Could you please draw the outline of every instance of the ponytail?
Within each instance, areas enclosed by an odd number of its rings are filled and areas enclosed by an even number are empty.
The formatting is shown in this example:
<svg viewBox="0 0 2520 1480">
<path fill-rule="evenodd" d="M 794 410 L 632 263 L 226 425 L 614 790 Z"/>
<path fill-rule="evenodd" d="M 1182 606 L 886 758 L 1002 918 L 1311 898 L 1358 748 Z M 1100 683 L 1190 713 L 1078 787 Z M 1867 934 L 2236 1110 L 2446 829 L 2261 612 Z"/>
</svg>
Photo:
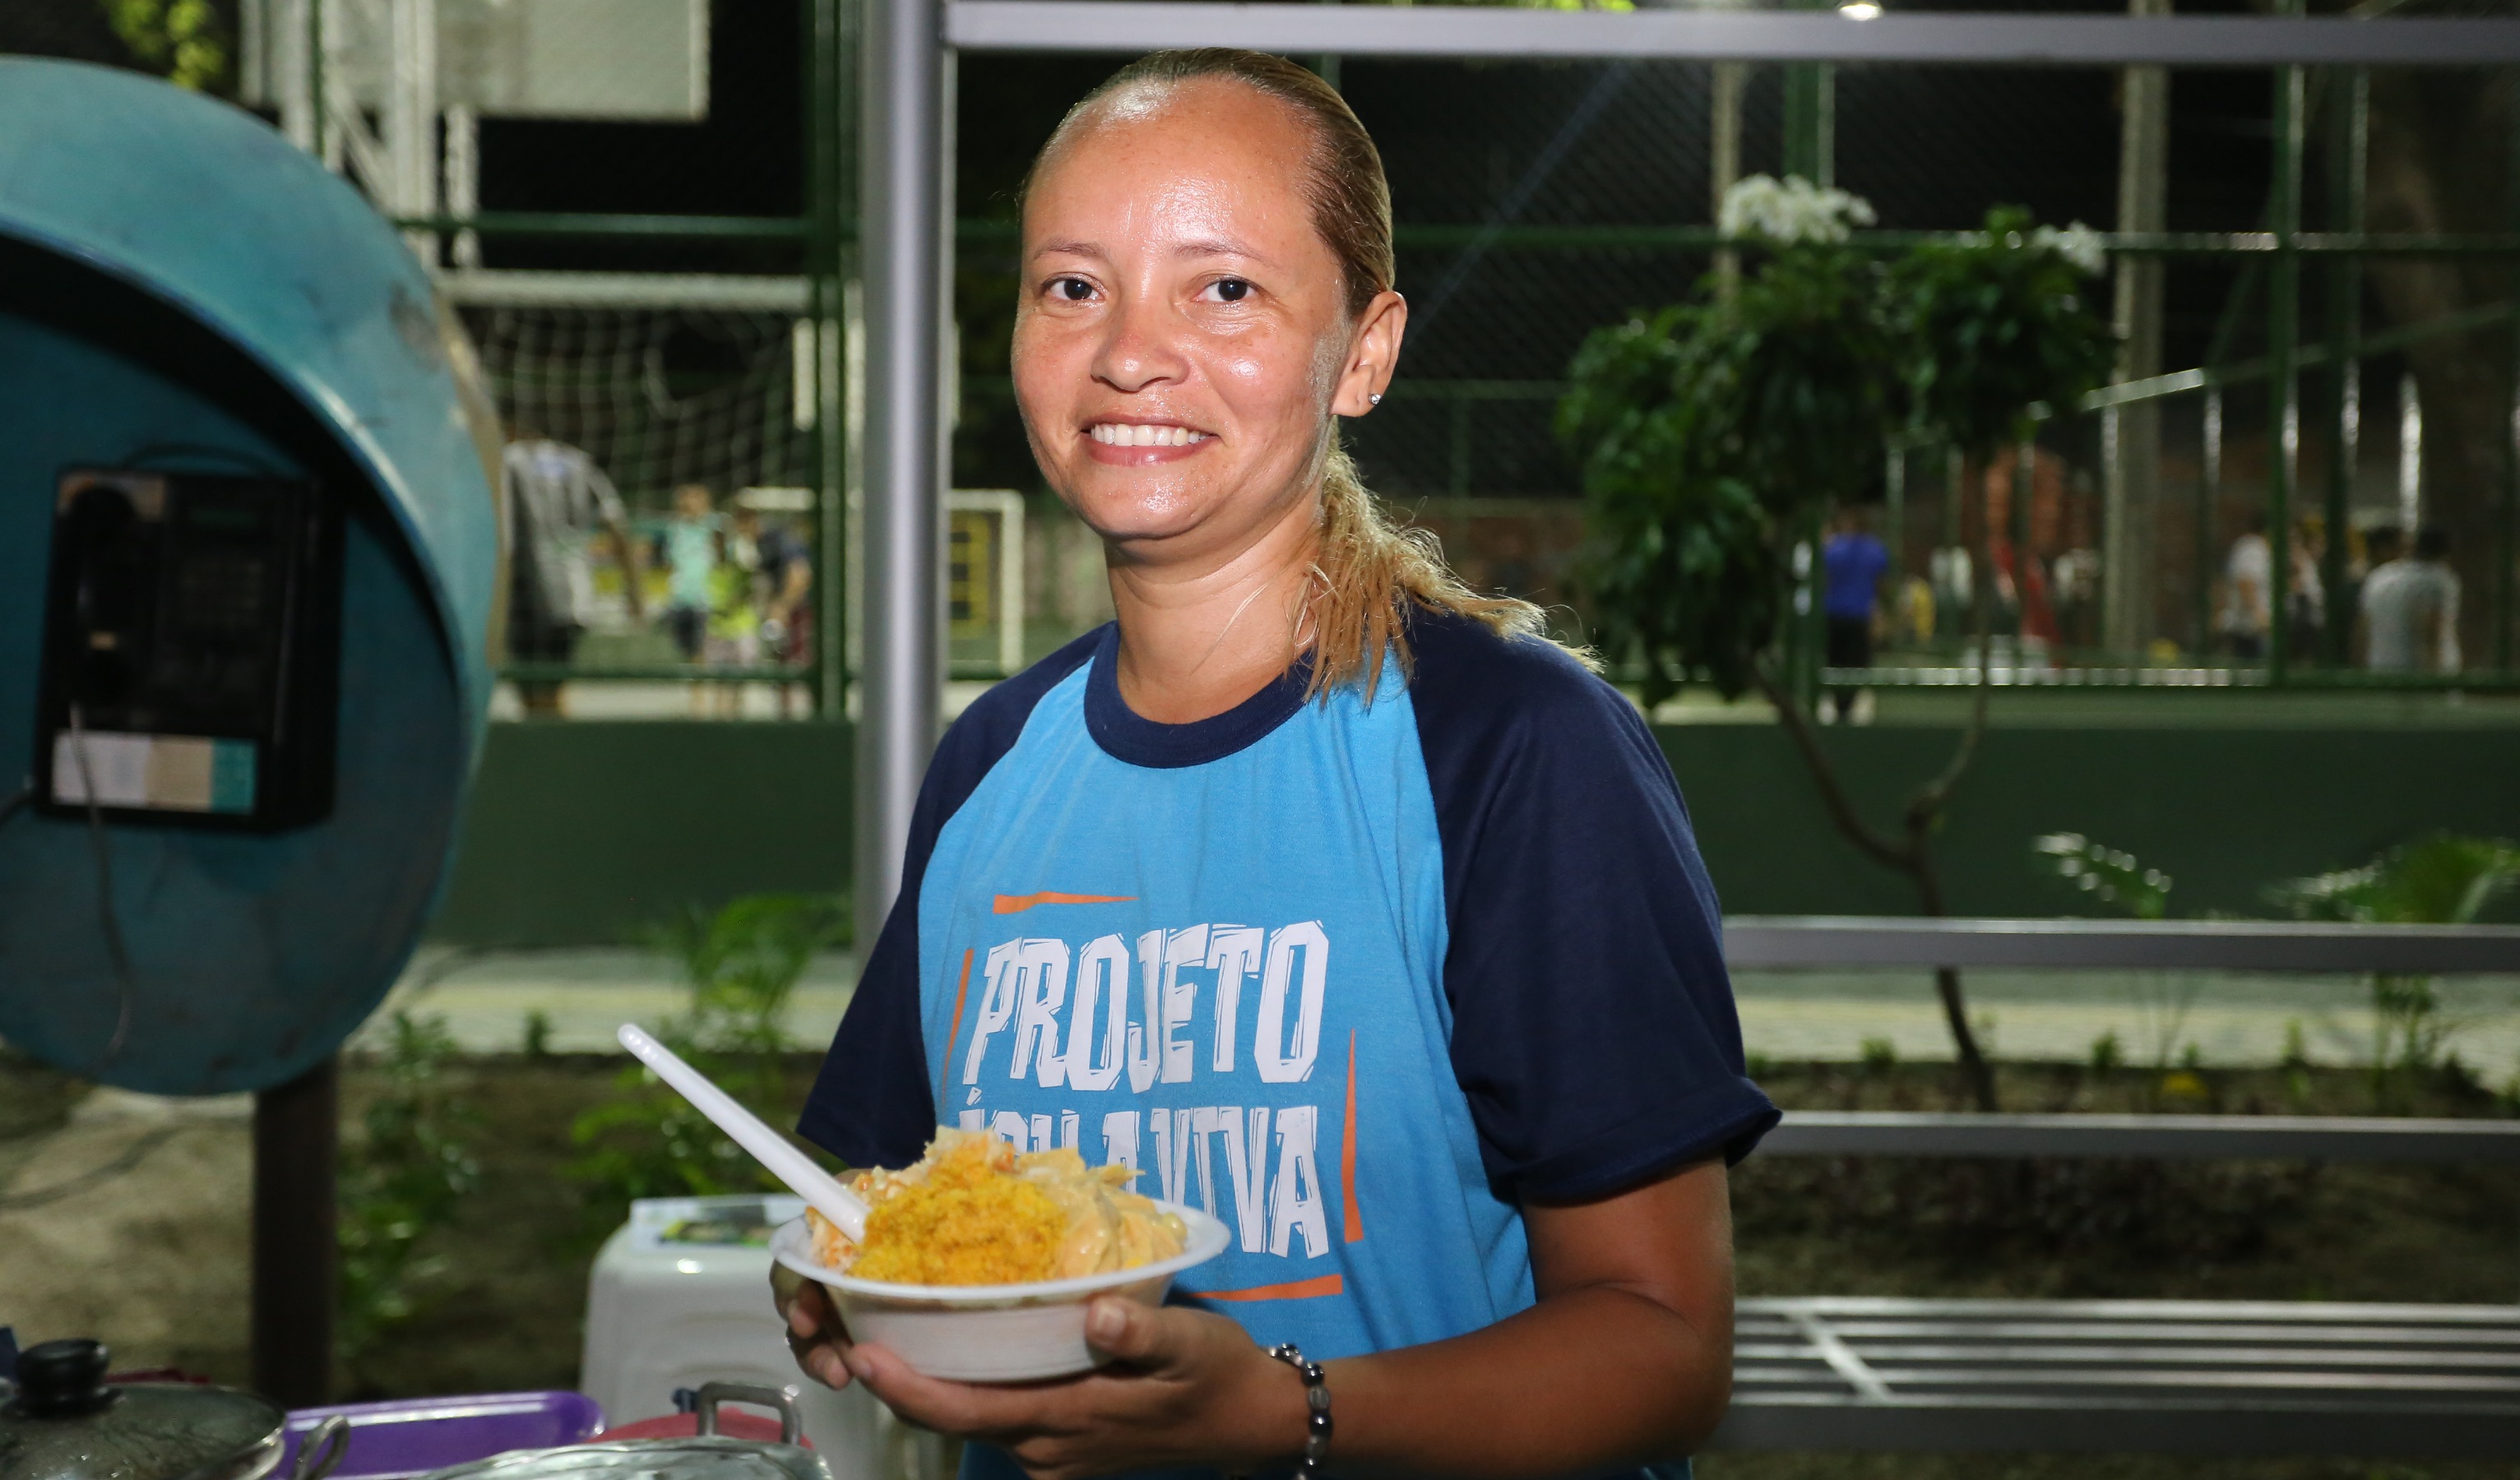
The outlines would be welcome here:
<svg viewBox="0 0 2520 1480">
<path fill-rule="evenodd" d="M 1501 636 L 1546 636 L 1544 612 L 1526 600 L 1473 593 L 1447 565 L 1432 532 L 1395 523 L 1362 482 L 1346 449 L 1333 444 L 1326 456 L 1318 550 L 1312 571 L 1312 589 L 1300 623 L 1312 633 L 1313 667 L 1308 696 L 1325 697 L 1341 686 L 1361 685 L 1369 704 L 1376 694 L 1386 653 L 1397 660 L 1404 684 L 1414 675 L 1414 656 L 1407 631 L 1412 606 L 1475 620 Z"/>
</svg>

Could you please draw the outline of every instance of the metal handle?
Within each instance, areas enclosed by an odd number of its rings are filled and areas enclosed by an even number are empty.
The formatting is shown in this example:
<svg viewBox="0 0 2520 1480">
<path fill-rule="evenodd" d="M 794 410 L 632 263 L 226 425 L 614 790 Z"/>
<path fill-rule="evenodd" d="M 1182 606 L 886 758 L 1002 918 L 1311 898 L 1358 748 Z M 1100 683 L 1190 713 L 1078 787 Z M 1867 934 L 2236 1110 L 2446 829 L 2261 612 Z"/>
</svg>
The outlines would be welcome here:
<svg viewBox="0 0 2520 1480">
<path fill-rule="evenodd" d="M 801 1433 L 801 1421 L 792 1398 L 792 1391 L 753 1384 L 712 1382 L 701 1385 L 697 1394 L 697 1432 L 701 1435 L 714 1435 L 718 1432 L 717 1410 L 721 1403 L 736 1402 L 775 1409 L 780 1416 L 781 1443 L 795 1445 Z M 314 1476 L 299 1480 L 315 1480 Z"/>
<path fill-rule="evenodd" d="M 350 1423 L 346 1415 L 335 1414 L 322 1419 L 302 1440 L 292 1480 L 326 1480 L 345 1458 L 350 1436 Z"/>
</svg>

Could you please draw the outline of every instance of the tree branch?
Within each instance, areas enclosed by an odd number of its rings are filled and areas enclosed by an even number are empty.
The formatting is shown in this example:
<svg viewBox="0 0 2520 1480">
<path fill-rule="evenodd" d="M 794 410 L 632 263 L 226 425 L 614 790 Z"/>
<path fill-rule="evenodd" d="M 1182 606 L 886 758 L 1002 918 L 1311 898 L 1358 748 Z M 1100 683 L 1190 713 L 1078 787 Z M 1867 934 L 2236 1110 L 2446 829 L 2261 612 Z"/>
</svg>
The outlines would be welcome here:
<svg viewBox="0 0 2520 1480">
<path fill-rule="evenodd" d="M 1912 873 L 1914 864 L 1911 851 L 1874 831 L 1857 813 L 1824 750 L 1821 747 L 1807 716 L 1774 677 L 1763 660 L 1754 660 L 1750 667 L 1755 684 L 1775 709 L 1814 778 L 1833 823 L 1845 837 L 1877 863 L 1904 873 Z"/>
</svg>

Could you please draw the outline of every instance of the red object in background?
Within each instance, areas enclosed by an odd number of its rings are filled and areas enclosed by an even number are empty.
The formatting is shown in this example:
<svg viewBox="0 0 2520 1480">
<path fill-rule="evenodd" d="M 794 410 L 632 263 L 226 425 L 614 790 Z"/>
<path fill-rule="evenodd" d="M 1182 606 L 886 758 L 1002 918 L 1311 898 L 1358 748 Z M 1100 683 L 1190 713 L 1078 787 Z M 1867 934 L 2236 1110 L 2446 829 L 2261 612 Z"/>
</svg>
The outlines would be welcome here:
<svg viewBox="0 0 2520 1480">
<path fill-rule="evenodd" d="M 2018 605 L 2019 630 L 2023 636 L 2039 638 L 2052 646 L 2061 642 L 2060 632 L 2048 595 L 2045 561 L 2034 553 L 2026 563 L 2026 570 L 2017 575 L 2014 568 L 2013 550 L 2008 538 L 1998 537 L 1990 541 L 1989 556 L 1994 567 L 2011 588 Z"/>
<path fill-rule="evenodd" d="M 678 1413 L 636 1421 L 611 1428 L 583 1442 L 689 1437 L 698 1434 L 698 1413 Z M 754 1442 L 775 1443 L 781 1441 L 781 1426 L 779 1420 L 721 1407 L 718 1417 L 719 1432 L 724 1436 Z M 795 1442 L 801 1447 L 812 1449 L 810 1441 L 800 1435 Z"/>
</svg>

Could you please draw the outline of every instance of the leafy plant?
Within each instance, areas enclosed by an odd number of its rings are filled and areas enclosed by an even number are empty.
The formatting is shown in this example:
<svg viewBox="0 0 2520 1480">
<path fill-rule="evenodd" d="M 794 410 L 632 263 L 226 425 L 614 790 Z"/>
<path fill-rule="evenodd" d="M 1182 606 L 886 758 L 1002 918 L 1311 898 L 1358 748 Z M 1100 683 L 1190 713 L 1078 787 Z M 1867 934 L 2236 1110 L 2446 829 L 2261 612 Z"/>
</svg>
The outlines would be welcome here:
<svg viewBox="0 0 2520 1480">
<path fill-rule="evenodd" d="M 789 1099 L 782 1058 L 789 1046 L 783 1019 L 795 985 L 818 952 L 847 944 L 851 931 L 844 901 L 826 896 L 772 894 L 740 898 L 715 912 L 688 909 L 644 935 L 649 948 L 677 960 L 692 995 L 686 1012 L 657 1026 L 657 1036 L 742 1103 L 776 1124 Z M 778 1183 L 676 1093 L 635 1064 L 620 1071 L 613 1097 L 577 1117 L 571 1135 L 584 1153 L 568 1170 L 588 1190 L 591 1226 L 609 1230 L 635 1198 L 773 1190 Z"/>
<path fill-rule="evenodd" d="M 2020 441 L 2049 410 L 2069 410 L 2111 374 L 2116 339 L 2080 294 L 2083 279 L 2103 266 L 2088 229 L 2035 228 L 2026 210 L 2002 206 L 1989 212 L 1982 231 L 1915 246 L 1890 269 L 1889 315 L 1909 350 L 1904 367 L 1916 420 L 1967 453 L 1984 455 Z"/>
<path fill-rule="evenodd" d="M 360 1118 L 360 1132 L 344 1149 L 339 1184 L 339 1344 L 345 1359 L 353 1362 L 425 1306 L 429 1284 L 445 1272 L 445 1260 L 424 1248 L 429 1233 L 450 1223 L 461 1199 L 479 1186 L 479 1169 L 465 1142 L 478 1121 L 450 1086 L 444 1069 L 458 1050 L 441 1017 L 419 1019 L 397 1010 L 376 1067 L 383 1086 Z"/>
<path fill-rule="evenodd" d="M 2087 232 L 2040 232 L 2021 211 L 1993 211 L 1983 232 L 1920 246 L 1890 261 L 1850 243 L 1850 224 L 1869 221 L 1869 206 L 1846 194 L 1754 176 L 1727 198 L 1721 219 L 1766 252 L 1748 281 L 1709 277 L 1694 298 L 1595 333 L 1577 354 L 1556 427 L 1582 471 L 1595 550 L 1585 578 L 1602 650 L 1641 666 L 1648 704 L 1702 677 L 1729 697 L 1754 688 L 1770 700 L 1807 765 L 1834 826 L 1866 856 L 1910 877 L 1924 915 L 1949 913 L 1929 843 L 1986 724 L 1991 578 L 1975 580 L 1981 680 L 1969 722 L 1948 765 L 1909 796 L 1897 830 L 1880 830 L 1858 811 L 1822 745 L 1804 699 L 1778 669 L 1795 546 L 1808 546 L 1825 509 L 1864 487 L 1894 429 L 1989 454 L 2028 424 L 2038 403 L 2068 407 L 2106 377 L 2113 336 L 2076 292 L 2096 240 Z M 1970 1024 L 1958 972 L 1943 967 L 1935 979 L 1962 1073 L 1981 1108 L 1996 1107 L 1995 1079 Z"/>
<path fill-rule="evenodd" d="M 2159 869 L 2147 867 L 2130 853 L 2108 847 L 2079 833 L 2059 832 L 2037 837 L 2031 846 L 2044 867 L 2087 898 L 2141 920 L 2166 919 L 2174 878 Z M 2151 1075 L 2148 1093 L 2156 1097 L 2171 1084 L 2170 1065 L 2202 984 L 2193 974 L 2141 970 L 2133 975 L 2142 1019 Z"/>
<path fill-rule="evenodd" d="M 2133 855 L 2098 844 L 2078 833 L 2053 833 L 2035 838 L 2033 846 L 2059 877 L 2102 903 L 2111 905 L 2139 919 L 2163 919 L 2174 879 L 2159 870 L 2141 866 Z"/>
<path fill-rule="evenodd" d="M 2268 890 L 2272 902 L 2300 919 L 2394 923 L 2471 923 L 2520 877 L 2520 847 L 2509 842 L 2439 833 L 2388 851 L 2362 867 L 2284 881 Z M 2398 1074 L 2436 1068 L 2448 1034 L 2434 977 L 2400 973 L 2376 973 L 2368 977 L 2374 1027 L 2373 1066 L 2375 1095 L 2385 1100 Z"/>
<path fill-rule="evenodd" d="M 217 13 L 209 0 L 98 0 L 112 29 L 140 64 L 159 71 L 177 86 L 198 91 L 217 88 L 226 78 L 229 55 Z"/>
</svg>

